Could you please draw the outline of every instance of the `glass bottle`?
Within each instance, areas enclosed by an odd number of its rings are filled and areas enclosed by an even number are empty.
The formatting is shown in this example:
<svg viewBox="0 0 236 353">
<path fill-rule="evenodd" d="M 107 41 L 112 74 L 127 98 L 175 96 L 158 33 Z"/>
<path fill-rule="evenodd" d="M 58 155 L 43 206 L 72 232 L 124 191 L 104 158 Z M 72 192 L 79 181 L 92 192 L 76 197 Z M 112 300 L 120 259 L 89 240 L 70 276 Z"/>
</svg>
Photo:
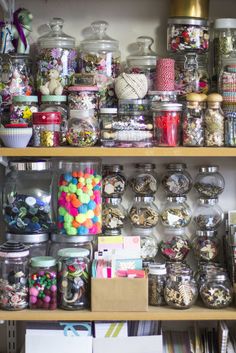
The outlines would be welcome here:
<svg viewBox="0 0 236 353">
<path fill-rule="evenodd" d="M 116 229 L 123 228 L 126 218 L 126 212 L 124 208 L 121 203 L 122 203 L 122 201 L 121 197 L 112 197 L 108 198 L 105 198 L 104 203 L 103 201 L 102 217 L 102 221 L 103 229 Z"/>
<path fill-rule="evenodd" d="M 176 262 L 185 260 L 190 250 L 191 246 L 190 247 L 190 242 L 183 229 L 174 229 L 172 230 L 166 230 L 160 243 L 160 250 L 163 257 L 168 260 Z"/>
<path fill-rule="evenodd" d="M 149 196 L 153 195 L 157 192 L 158 184 L 158 179 L 157 175 L 155 171 L 155 164 L 149 163 L 139 163 L 135 164 L 135 171 L 133 175 L 129 180 L 129 185 L 134 193 L 137 195 L 144 196 Z"/>
<path fill-rule="evenodd" d="M 193 218 L 199 230 L 216 230 L 222 223 L 224 219 L 224 213 L 223 211 L 217 203 L 218 203 L 218 198 L 211 198 L 207 199 L 203 198 L 198 199 L 198 205 L 195 210 L 193 216 Z"/>
<path fill-rule="evenodd" d="M 185 195 L 191 190 L 192 186 L 192 179 L 190 175 L 186 169 L 187 168 L 186 164 L 182 163 L 171 163 L 166 166 L 166 171 L 163 176 L 162 181 L 162 185 L 167 195 L 174 196 L 178 196 Z"/>
<path fill-rule="evenodd" d="M 201 106 L 202 99 L 201 95 L 196 93 L 191 93 L 186 96 L 187 102 L 187 106 L 184 112 L 183 123 L 183 146 L 188 147 L 202 147 L 204 144 L 204 113 L 202 109 L 202 104 Z"/>
<path fill-rule="evenodd" d="M 189 206 L 186 201 L 187 197 L 183 195 L 182 196 L 178 196 L 176 197 L 172 196 L 168 196 L 165 204 L 162 211 L 161 210 L 160 218 L 163 226 L 167 228 L 176 229 L 185 227 L 190 223 L 192 215 L 192 212 Z"/>
<path fill-rule="evenodd" d="M 30 258 L 38 256 L 46 256 L 47 254 L 48 246 L 49 234 L 45 233 L 33 234 L 20 234 L 6 233 L 6 240 L 9 241 L 20 242 L 29 248 L 29 252 Z"/>
<path fill-rule="evenodd" d="M 225 121 L 223 112 L 221 109 L 221 103 L 223 100 L 222 96 L 216 93 L 211 93 L 213 94 L 208 95 L 207 101 L 208 105 L 208 107 L 205 114 L 205 139 L 204 137 L 205 146 L 210 147 L 214 146 L 219 147 L 224 146 L 224 127 Z"/>
<path fill-rule="evenodd" d="M 131 223 L 134 227 L 141 228 L 152 228 L 156 226 L 159 220 L 159 212 L 157 207 L 154 203 L 155 198 L 152 196 L 135 196 L 133 204 L 130 209 L 129 212 L 129 218 Z"/>
<path fill-rule="evenodd" d="M 195 255 L 198 261 L 211 261 L 215 260 L 219 252 L 219 241 L 217 238 L 217 232 L 213 231 L 199 230 L 197 230 L 195 238 L 193 240 L 193 247 Z"/>
<path fill-rule="evenodd" d="M 166 273 L 167 273 L 165 264 L 155 263 L 149 265 L 148 282 L 148 287 L 149 305 L 154 306 L 161 306 L 166 305 L 165 299 L 164 296 L 164 289 L 166 285 Z"/>
<path fill-rule="evenodd" d="M 158 251 L 158 243 L 156 238 L 154 234 L 153 233 L 153 229 L 151 228 L 145 228 L 147 229 L 141 228 L 133 228 L 132 232 L 132 236 L 139 236 L 140 238 L 141 254 L 141 258 L 142 258 L 144 262 L 154 262 Z"/>
<path fill-rule="evenodd" d="M 103 192 L 103 196 L 108 197 L 118 197 L 123 195 L 125 191 L 126 187 L 126 178 L 123 173 L 123 165 L 117 164 L 112 164 L 110 165 L 103 165 L 103 177 L 102 182 Z"/>
<path fill-rule="evenodd" d="M 225 183 L 224 177 L 219 173 L 219 166 L 211 165 L 207 166 L 203 166 L 199 167 L 199 172 L 195 179 L 194 183 L 194 187 L 201 197 L 209 198 L 213 198 L 217 197 L 224 191 Z"/>
</svg>

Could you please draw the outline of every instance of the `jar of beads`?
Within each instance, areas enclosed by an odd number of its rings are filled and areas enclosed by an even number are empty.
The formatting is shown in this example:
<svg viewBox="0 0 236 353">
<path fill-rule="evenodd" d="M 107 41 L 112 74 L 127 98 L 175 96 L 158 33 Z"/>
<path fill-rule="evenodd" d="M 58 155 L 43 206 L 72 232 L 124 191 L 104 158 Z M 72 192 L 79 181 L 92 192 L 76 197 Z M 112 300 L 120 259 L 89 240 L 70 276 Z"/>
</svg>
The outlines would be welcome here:
<svg viewBox="0 0 236 353">
<path fill-rule="evenodd" d="M 170 163 L 166 166 L 166 170 L 167 169 L 162 178 L 162 186 L 167 194 L 167 195 L 174 196 L 186 195 L 191 189 L 192 187 L 192 178 L 190 174 L 188 173 L 186 164 L 182 163 Z"/>
<path fill-rule="evenodd" d="M 39 112 L 33 114 L 33 143 L 34 147 L 56 147 L 60 146 L 61 136 L 60 126 L 61 124 L 61 112 Z"/>
<path fill-rule="evenodd" d="M 133 176 L 129 179 L 129 185 L 134 193 L 135 193 L 135 195 L 145 196 L 149 196 L 154 195 L 157 191 L 159 183 L 157 173 L 156 175 L 155 168 L 155 164 L 149 163 L 137 163 L 135 166 L 135 172 Z"/>
<path fill-rule="evenodd" d="M 98 91 L 98 87 L 96 86 L 70 86 L 68 89 L 69 93 L 68 97 L 69 109 L 72 110 L 93 110 L 97 111 L 99 106 L 99 102 L 98 100 L 99 96 Z"/>
<path fill-rule="evenodd" d="M 13 102 L 10 111 L 10 123 L 16 124 L 17 123 L 25 123 L 29 125 L 27 126 L 32 126 L 32 119 L 33 113 L 38 112 L 38 97 L 36 96 L 14 96 L 13 98 Z"/>
</svg>

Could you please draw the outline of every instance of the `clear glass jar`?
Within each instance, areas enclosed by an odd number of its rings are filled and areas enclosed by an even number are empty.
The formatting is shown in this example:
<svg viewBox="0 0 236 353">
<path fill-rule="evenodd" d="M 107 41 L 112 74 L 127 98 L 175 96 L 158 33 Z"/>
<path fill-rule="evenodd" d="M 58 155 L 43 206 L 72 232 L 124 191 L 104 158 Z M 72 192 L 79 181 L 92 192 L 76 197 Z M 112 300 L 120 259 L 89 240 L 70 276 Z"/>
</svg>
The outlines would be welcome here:
<svg viewBox="0 0 236 353">
<path fill-rule="evenodd" d="M 190 175 L 187 171 L 186 168 L 187 168 L 186 164 L 182 163 L 171 163 L 166 166 L 167 170 L 164 175 L 162 179 L 162 185 L 167 195 L 174 196 L 179 196 L 187 194 L 191 189 L 192 187 L 192 179 Z"/>
<path fill-rule="evenodd" d="M 118 197 L 123 196 L 123 195 L 125 191 L 127 182 L 126 183 L 126 178 L 123 173 L 123 166 L 119 164 L 112 164 L 110 165 L 103 165 L 103 171 L 102 188 L 102 192 L 103 196 L 108 197 Z"/>
<path fill-rule="evenodd" d="M 118 236 L 122 235 L 121 229 L 105 229 L 103 233 L 105 237 L 106 236 Z"/>
<path fill-rule="evenodd" d="M 205 146 L 210 147 L 214 146 L 219 147 L 224 146 L 224 127 L 225 121 L 223 112 L 221 109 L 221 103 L 223 99 L 221 95 L 214 93 L 213 93 L 209 95 L 207 99 L 208 107 L 205 114 Z"/>
<path fill-rule="evenodd" d="M 151 228 L 143 229 L 145 228 L 133 228 L 132 232 L 131 233 L 132 236 L 138 236 L 140 237 L 141 257 L 144 262 L 154 262 L 156 256 L 158 252 L 158 243 L 156 238 L 154 234 L 153 233 L 153 229 Z"/>
<path fill-rule="evenodd" d="M 28 272 L 29 250 L 26 246 L 20 243 L 16 242 L 7 241 L 6 243 L 1 244 L 0 249 L 0 309 L 13 311 L 20 310 L 24 309 L 28 307 Z"/>
<path fill-rule="evenodd" d="M 93 110 L 97 111 L 99 107 L 99 102 L 98 87 L 96 86 L 70 86 L 68 89 L 69 93 L 68 98 L 69 109 L 72 110 L 78 110 L 82 111 L 89 110 Z"/>
<path fill-rule="evenodd" d="M 56 147 L 60 146 L 61 138 L 61 112 L 39 112 L 33 114 L 33 147 Z"/>
<path fill-rule="evenodd" d="M 168 228 L 175 229 L 186 227 L 190 222 L 191 221 L 192 213 L 191 209 L 187 203 L 186 200 L 187 200 L 186 196 L 182 195 L 183 196 L 168 196 L 166 202 L 160 215 L 162 225 Z"/>
<path fill-rule="evenodd" d="M 7 174 L 3 190 L 3 213 L 7 232 L 18 234 L 24 234 L 41 233 L 50 231 L 52 227 L 51 200 L 51 189 L 53 176 L 52 174 L 51 163 L 47 161 L 23 161 L 21 162 L 10 162 L 9 165 L 10 170 Z"/>
<path fill-rule="evenodd" d="M 56 198 L 54 201 L 54 208 L 57 213 L 57 226 L 59 234 L 68 236 L 95 235 L 101 233 L 101 212 L 102 200 L 101 196 L 102 188 L 101 164 L 99 160 L 80 159 L 82 161 L 60 161 L 58 168 L 58 179 L 54 186 L 54 194 Z M 70 200 L 68 204 L 68 199 Z"/>
<path fill-rule="evenodd" d="M 155 263 L 149 265 L 148 282 L 148 295 L 149 299 L 148 301 L 150 306 L 161 306 L 166 305 L 165 299 L 164 296 L 164 291 L 166 284 L 166 273 L 167 273 L 165 264 Z"/>
<path fill-rule="evenodd" d="M 180 145 L 180 130 L 181 118 L 182 104 L 172 103 L 164 103 L 156 105 L 153 109 L 154 129 L 155 142 L 157 146 L 161 146 L 174 147 Z"/>
<path fill-rule="evenodd" d="M 236 118 L 235 109 L 236 108 L 232 107 L 231 111 L 226 112 L 224 108 L 225 124 L 225 146 L 234 147 L 236 146 Z"/>
<path fill-rule="evenodd" d="M 111 197 L 109 198 L 105 198 L 103 203 L 102 216 L 102 221 L 103 229 L 116 229 L 123 228 L 126 218 L 126 211 L 122 205 L 122 201 L 121 197 Z"/>
<path fill-rule="evenodd" d="M 90 252 L 86 249 L 80 248 L 67 248 L 59 250 L 58 255 L 58 306 L 63 309 L 68 310 L 73 310 L 90 309 L 90 262 L 88 258 Z"/>
<path fill-rule="evenodd" d="M 146 114 L 144 113 L 149 113 L 149 101 L 146 99 L 119 99 L 118 102 L 118 110 L 119 114 L 126 114 L 138 113 L 138 111 L 141 115 L 141 113 Z"/>
<path fill-rule="evenodd" d="M 55 310 L 57 307 L 57 266 L 56 259 L 52 257 L 48 256 L 40 256 L 31 258 L 29 272 L 29 309 L 36 309 Z"/>
<path fill-rule="evenodd" d="M 224 219 L 224 213 L 222 209 L 217 205 L 218 201 L 218 198 L 209 198 L 211 199 L 200 198 L 198 201 L 198 205 L 194 212 L 193 217 L 194 220 L 198 229 L 203 230 L 216 230 L 222 223 Z"/>
<path fill-rule="evenodd" d="M 171 274 L 176 272 L 177 271 L 187 270 L 189 274 L 193 275 L 193 272 L 189 266 L 185 261 L 168 261 L 167 259 L 166 264 L 167 272 L 167 276 L 171 275 Z"/>
<path fill-rule="evenodd" d="M 219 166 L 210 165 L 208 166 L 203 166 L 199 167 L 199 172 L 195 179 L 194 183 L 194 187 L 201 197 L 209 198 L 213 198 L 217 197 L 224 191 L 225 183 L 224 177 L 219 173 Z"/>
<path fill-rule="evenodd" d="M 168 18 L 167 43 L 167 50 L 171 52 L 182 52 L 197 51 L 202 53 L 208 51 L 209 47 L 209 26 L 208 21 L 203 19 L 189 18 L 183 18 L 180 17 L 176 18 Z"/>
<path fill-rule="evenodd" d="M 209 231 L 199 230 L 196 232 L 196 236 L 193 240 L 193 249 L 196 257 L 198 261 L 211 261 L 215 260 L 219 253 L 219 241 L 217 238 L 217 232 L 213 231 Z"/>
<path fill-rule="evenodd" d="M 68 129 L 66 135 L 66 139 L 69 145 L 77 147 L 87 147 L 94 146 L 98 140 L 100 131 L 99 130 L 98 118 L 97 117 L 94 110 L 90 110 L 84 111 L 72 110 L 74 111 L 70 111 L 70 116 L 68 122 Z"/>
<path fill-rule="evenodd" d="M 160 103 L 164 102 L 169 103 L 176 103 L 177 101 L 177 92 L 175 91 L 148 91 L 147 97 L 149 102 L 149 104 L 151 111 L 154 107 L 155 108 L 156 103 Z"/>
<path fill-rule="evenodd" d="M 163 236 L 163 240 L 160 243 L 160 249 L 161 253 L 165 259 L 176 262 L 185 260 L 191 248 L 189 239 L 188 238 L 183 229 L 180 229 L 176 230 L 170 230 L 168 231 L 166 230 Z"/>
<path fill-rule="evenodd" d="M 153 195 L 157 192 L 159 181 L 158 183 L 158 178 L 156 173 L 155 170 L 155 164 L 147 163 L 138 163 L 136 164 L 135 165 L 135 171 L 133 175 L 129 180 L 129 185 L 134 193 L 137 195 L 144 196 L 149 196 Z"/>
<path fill-rule="evenodd" d="M 29 125 L 27 126 L 32 126 L 32 117 L 33 113 L 38 112 L 38 97 L 36 96 L 14 96 L 12 105 L 10 109 L 10 123 L 16 124 L 17 123 L 25 123 Z"/>
<path fill-rule="evenodd" d="M 152 196 L 145 196 L 143 197 L 139 196 L 135 196 L 133 204 L 130 209 L 129 212 L 129 218 L 131 223 L 134 227 L 141 228 L 152 228 L 156 226 L 159 220 L 159 212 L 157 207 L 154 203 L 155 198 Z"/>
<path fill-rule="evenodd" d="M 49 234 L 45 233 L 33 234 L 20 234 L 6 233 L 6 240 L 9 241 L 20 242 L 29 248 L 29 252 L 30 258 L 38 256 L 46 256 L 48 247 Z"/>
<path fill-rule="evenodd" d="M 205 261 L 199 263 L 197 271 L 195 273 L 195 278 L 198 284 L 198 287 L 201 288 L 201 287 L 207 280 L 208 276 L 217 275 L 226 275 L 227 277 L 227 272 L 225 268 L 221 267 L 221 264 L 220 264 L 216 262 L 205 262 Z"/>
<path fill-rule="evenodd" d="M 183 122 L 183 146 L 188 147 L 202 147 L 204 144 L 204 112 L 202 108 L 202 98 L 200 94 L 195 93 L 191 93 L 186 96 L 187 102 L 187 106 L 184 111 Z"/>
<path fill-rule="evenodd" d="M 45 85 L 48 80 L 50 70 L 54 70 L 60 82 L 63 87 L 71 84 L 77 67 L 77 52 L 75 48 L 75 39 L 62 32 L 64 20 L 60 18 L 53 18 L 49 24 L 51 31 L 45 35 L 41 36 L 38 40 L 39 54 L 37 62 L 37 88 L 39 91 L 41 87 Z"/>
</svg>

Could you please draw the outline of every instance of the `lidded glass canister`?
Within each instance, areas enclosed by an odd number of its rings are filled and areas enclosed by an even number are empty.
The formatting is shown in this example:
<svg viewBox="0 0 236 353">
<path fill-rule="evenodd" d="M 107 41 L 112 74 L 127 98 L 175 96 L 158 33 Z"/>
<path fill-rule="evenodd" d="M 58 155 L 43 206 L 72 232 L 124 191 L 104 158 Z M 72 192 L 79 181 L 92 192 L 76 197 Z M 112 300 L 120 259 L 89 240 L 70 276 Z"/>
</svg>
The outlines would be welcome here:
<svg viewBox="0 0 236 353">
<path fill-rule="evenodd" d="M 193 240 L 193 247 L 195 255 L 198 261 L 214 261 L 219 253 L 219 241 L 217 238 L 217 232 L 215 231 L 199 230 L 197 230 L 196 235 Z"/>
<path fill-rule="evenodd" d="M 160 250 L 163 257 L 168 261 L 172 261 L 177 262 L 185 260 L 191 248 L 189 239 L 185 233 L 184 229 L 173 229 L 169 230 L 167 229 L 164 233 L 163 238 L 160 243 Z"/>
<path fill-rule="evenodd" d="M 193 218 L 195 222 L 198 229 L 201 230 L 216 230 L 222 223 L 224 219 L 224 213 L 223 211 L 218 204 L 218 198 L 200 198 L 198 201 L 198 205 L 194 211 Z"/>
<path fill-rule="evenodd" d="M 187 168 L 186 164 L 182 163 L 171 163 L 166 166 L 166 171 L 163 176 L 162 181 L 162 185 L 167 195 L 174 196 L 178 196 L 185 195 L 191 190 L 192 186 L 192 179 L 190 175 L 186 169 Z"/>
<path fill-rule="evenodd" d="M 140 237 L 141 257 L 145 262 L 154 262 L 158 251 L 158 243 L 156 238 L 154 234 L 153 233 L 153 228 L 133 228 L 131 234 L 133 236 L 138 236 Z"/>
<path fill-rule="evenodd" d="M 155 198 L 152 196 L 135 196 L 134 201 L 129 211 L 129 218 L 131 223 L 134 227 L 141 228 L 152 228 L 156 226 L 159 220 L 159 212 L 157 207 L 154 202 Z"/>
<path fill-rule="evenodd" d="M 199 167 L 199 172 L 195 179 L 194 183 L 194 187 L 201 197 L 209 198 L 213 198 L 217 197 L 224 191 L 225 183 L 224 177 L 219 173 L 219 166 L 214 165 L 210 165 L 208 166 L 203 166 Z"/>
<path fill-rule="evenodd" d="M 14 96 L 13 98 L 13 102 L 10 109 L 10 123 L 16 124 L 21 123 L 25 123 L 29 125 L 27 126 L 32 126 L 32 119 L 33 113 L 38 112 L 38 97 L 36 96 L 23 96 L 19 95 L 21 96 Z"/>
<path fill-rule="evenodd" d="M 183 115 L 183 146 L 188 147 L 202 147 L 204 144 L 204 112 L 202 108 L 202 98 L 200 94 L 195 93 L 191 93 L 186 96 L 187 101 L 187 105 Z"/>
<path fill-rule="evenodd" d="M 223 112 L 221 108 L 221 104 L 223 100 L 222 96 L 216 93 L 211 93 L 213 94 L 208 95 L 207 101 L 208 107 L 205 114 L 205 146 L 210 147 L 217 146 L 215 147 L 220 147 L 224 146 L 225 137 L 224 134 L 224 128 L 225 120 Z"/>
<path fill-rule="evenodd" d="M 123 173 L 123 165 L 117 164 L 113 164 L 109 165 L 103 165 L 103 173 L 102 186 L 103 196 L 108 197 L 118 197 L 123 195 L 125 191 L 126 185 L 126 178 Z"/>
<path fill-rule="evenodd" d="M 148 289 L 149 301 L 149 305 L 154 306 L 161 306 L 166 305 L 165 299 L 164 296 L 164 290 L 166 283 L 166 277 L 167 272 L 165 264 L 157 263 L 152 263 L 154 264 L 149 264 L 148 281 Z"/>
<path fill-rule="evenodd" d="M 49 235 L 48 233 L 30 234 L 20 234 L 6 233 L 6 240 L 9 241 L 21 242 L 22 243 L 29 248 L 29 253 L 30 257 L 41 256 L 45 256 L 47 255 L 48 245 Z"/>
<path fill-rule="evenodd" d="M 160 215 L 161 221 L 163 226 L 167 228 L 173 229 L 177 229 L 185 227 L 190 223 L 192 215 L 192 212 L 190 206 L 186 203 L 187 197 L 183 195 L 181 196 L 168 196 L 166 202 Z"/>
<path fill-rule="evenodd" d="M 122 198 L 120 197 L 111 197 L 109 198 L 105 198 L 103 204 L 102 217 L 102 221 L 103 229 L 116 229 L 123 228 L 127 215 L 126 216 L 126 211 L 122 205 Z"/>
<path fill-rule="evenodd" d="M 155 164 L 149 163 L 138 163 L 136 164 L 135 165 L 135 170 L 134 174 L 129 180 L 129 185 L 134 193 L 136 194 L 134 195 L 146 196 L 150 196 L 154 195 L 157 191 L 159 182 L 158 181 L 158 177 L 155 171 Z"/>
</svg>

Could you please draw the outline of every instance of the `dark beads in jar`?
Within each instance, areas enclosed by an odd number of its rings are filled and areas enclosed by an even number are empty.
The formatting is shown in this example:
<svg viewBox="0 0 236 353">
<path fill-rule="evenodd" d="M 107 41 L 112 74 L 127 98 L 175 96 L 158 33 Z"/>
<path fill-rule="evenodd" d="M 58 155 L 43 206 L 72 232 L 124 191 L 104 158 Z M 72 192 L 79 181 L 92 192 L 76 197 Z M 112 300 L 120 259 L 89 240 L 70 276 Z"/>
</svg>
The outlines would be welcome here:
<svg viewBox="0 0 236 353">
<path fill-rule="evenodd" d="M 223 176 L 219 173 L 219 167 L 217 166 L 212 166 L 208 165 L 210 166 L 202 166 L 199 168 L 199 172 L 195 180 L 194 187 L 201 197 L 209 198 L 213 198 L 217 197 L 224 191 L 225 183 Z"/>
<path fill-rule="evenodd" d="M 121 196 L 124 194 L 126 186 L 126 179 L 122 172 L 123 170 L 123 166 L 118 164 L 115 164 L 111 165 L 104 165 L 103 167 L 103 171 L 102 188 L 103 196 L 110 197 L 114 197 Z"/>
<path fill-rule="evenodd" d="M 164 290 L 166 283 L 166 268 L 165 264 L 155 263 L 151 264 L 149 264 L 148 283 L 148 289 L 149 305 L 154 306 L 161 306 L 166 305 L 165 299 L 164 296 Z"/>
<path fill-rule="evenodd" d="M 155 165 L 150 163 L 139 163 L 135 165 L 136 171 L 135 169 L 135 173 L 129 180 L 129 184 L 133 192 L 137 195 L 143 196 L 147 195 L 148 196 L 153 195 L 156 193 L 158 186 L 158 182 L 157 175 L 155 172 Z"/>
<path fill-rule="evenodd" d="M 191 189 L 192 187 L 192 179 L 190 175 L 187 171 L 186 168 L 186 164 L 180 163 L 171 163 L 167 165 L 167 170 L 164 175 L 162 179 L 162 185 L 165 191 L 168 195 L 175 196 L 184 195 L 188 193 Z"/>
</svg>

